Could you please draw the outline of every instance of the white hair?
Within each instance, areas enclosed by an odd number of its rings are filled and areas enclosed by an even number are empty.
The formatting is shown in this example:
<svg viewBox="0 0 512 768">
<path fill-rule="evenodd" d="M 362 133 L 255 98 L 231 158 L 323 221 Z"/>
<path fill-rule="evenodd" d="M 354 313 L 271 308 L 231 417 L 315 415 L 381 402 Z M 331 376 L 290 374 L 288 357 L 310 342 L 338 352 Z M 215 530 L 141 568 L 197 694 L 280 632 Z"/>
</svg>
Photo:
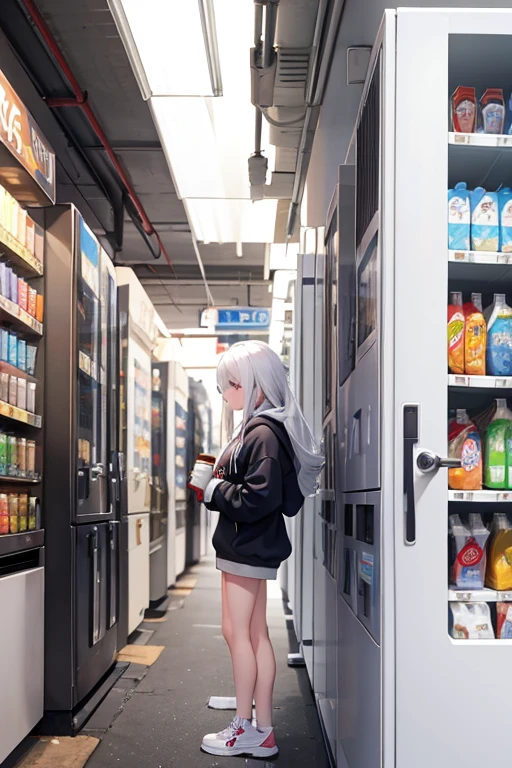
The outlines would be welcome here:
<svg viewBox="0 0 512 768">
<path fill-rule="evenodd" d="M 242 385 L 244 392 L 244 402 L 242 422 L 237 437 L 239 444 L 235 459 L 241 449 L 247 424 L 256 413 L 262 413 L 284 424 L 291 441 L 294 453 L 299 486 L 303 495 L 308 496 L 314 493 L 316 489 L 318 476 L 323 466 L 324 461 L 314 437 L 290 388 L 285 368 L 278 355 L 264 342 L 252 340 L 235 343 L 222 357 L 217 368 L 217 383 L 221 392 L 225 392 L 233 383 Z M 264 405 L 258 409 L 258 402 L 262 394 L 265 399 Z"/>
</svg>

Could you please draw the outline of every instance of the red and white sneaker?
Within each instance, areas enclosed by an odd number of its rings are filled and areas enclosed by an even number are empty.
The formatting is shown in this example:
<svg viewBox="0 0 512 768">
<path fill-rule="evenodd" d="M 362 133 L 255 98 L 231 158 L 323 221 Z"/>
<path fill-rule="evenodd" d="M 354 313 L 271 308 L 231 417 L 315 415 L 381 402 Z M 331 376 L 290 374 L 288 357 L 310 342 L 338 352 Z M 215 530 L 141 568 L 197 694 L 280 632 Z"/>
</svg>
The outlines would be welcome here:
<svg viewBox="0 0 512 768">
<path fill-rule="evenodd" d="M 255 757 L 270 757 L 278 754 L 278 748 L 276 744 L 273 728 L 260 729 L 253 726 L 249 720 L 236 717 L 227 728 L 216 734 L 209 734 L 204 737 L 201 747 L 203 751 L 213 755 L 222 756 L 238 756 L 243 755 Z"/>
</svg>

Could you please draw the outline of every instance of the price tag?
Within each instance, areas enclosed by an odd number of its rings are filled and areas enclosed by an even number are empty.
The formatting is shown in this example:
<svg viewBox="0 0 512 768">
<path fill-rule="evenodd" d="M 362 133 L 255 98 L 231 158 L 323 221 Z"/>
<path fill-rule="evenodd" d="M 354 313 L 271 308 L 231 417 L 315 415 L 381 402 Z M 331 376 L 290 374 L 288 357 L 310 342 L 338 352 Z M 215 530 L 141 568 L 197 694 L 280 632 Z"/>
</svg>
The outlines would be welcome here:
<svg viewBox="0 0 512 768">
<path fill-rule="evenodd" d="M 469 258 L 468 258 L 470 254 L 466 252 L 455 252 L 454 255 L 454 260 L 456 261 L 460 261 L 465 262 L 469 261 Z"/>
<path fill-rule="evenodd" d="M 508 147 L 512 147 L 512 136 L 502 136 L 498 138 L 498 146 Z"/>
<path fill-rule="evenodd" d="M 497 500 L 500 502 L 507 502 L 512 500 L 512 493 L 507 492 L 497 493 Z"/>
<path fill-rule="evenodd" d="M 454 133 L 454 143 L 457 144 L 468 144 L 470 141 L 470 136 L 465 134 Z"/>
<path fill-rule="evenodd" d="M 506 378 L 496 378 L 495 381 L 495 388 L 506 388 L 510 386 L 511 382 Z"/>
</svg>

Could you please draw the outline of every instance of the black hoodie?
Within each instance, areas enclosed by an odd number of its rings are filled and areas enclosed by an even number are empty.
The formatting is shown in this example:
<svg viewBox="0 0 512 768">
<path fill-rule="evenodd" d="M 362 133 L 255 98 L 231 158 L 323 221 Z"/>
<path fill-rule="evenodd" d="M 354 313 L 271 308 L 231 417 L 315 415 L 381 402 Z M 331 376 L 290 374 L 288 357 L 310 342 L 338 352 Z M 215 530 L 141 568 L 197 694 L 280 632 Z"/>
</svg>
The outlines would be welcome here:
<svg viewBox="0 0 512 768">
<path fill-rule="evenodd" d="M 213 545 L 219 558 L 238 563 L 257 567 L 276 568 L 290 556 L 292 550 L 283 516 L 295 516 L 301 508 L 304 499 L 299 487 L 293 459 L 294 453 L 287 431 L 283 424 L 263 415 L 258 415 L 250 421 L 245 430 L 244 442 L 235 462 L 230 461 L 231 451 L 227 451 L 216 469 L 216 476 L 223 479 L 215 488 L 211 501 L 206 505 L 209 509 L 219 511 L 220 519 L 213 537 Z"/>
</svg>

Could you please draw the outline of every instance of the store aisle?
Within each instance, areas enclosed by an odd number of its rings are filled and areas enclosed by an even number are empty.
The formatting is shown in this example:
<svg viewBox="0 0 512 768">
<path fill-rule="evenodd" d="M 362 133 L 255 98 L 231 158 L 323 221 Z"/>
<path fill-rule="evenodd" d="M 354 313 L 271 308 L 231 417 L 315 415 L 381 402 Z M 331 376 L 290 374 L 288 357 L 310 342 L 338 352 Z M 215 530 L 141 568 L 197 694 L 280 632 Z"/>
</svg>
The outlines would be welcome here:
<svg viewBox="0 0 512 768">
<path fill-rule="evenodd" d="M 220 575 L 214 568 L 213 559 L 197 567 L 198 583 L 180 610 L 170 611 L 164 623 L 144 624 L 146 628 L 156 629 L 150 644 L 166 647 L 127 701 L 87 764 L 87 768 L 197 768 L 262 765 L 263 761 L 215 757 L 202 753 L 199 748 L 203 733 L 219 730 L 227 725 L 233 713 L 209 710 L 206 703 L 211 695 L 234 695 L 228 650 L 221 634 Z M 277 589 L 274 584 L 273 596 L 269 601 L 268 617 L 278 664 L 275 703 L 275 719 L 276 733 L 281 752 L 274 762 L 287 766 L 312 766 L 327 768 L 328 764 L 315 706 L 305 669 L 289 669 L 286 663 L 290 637 Z"/>
</svg>

